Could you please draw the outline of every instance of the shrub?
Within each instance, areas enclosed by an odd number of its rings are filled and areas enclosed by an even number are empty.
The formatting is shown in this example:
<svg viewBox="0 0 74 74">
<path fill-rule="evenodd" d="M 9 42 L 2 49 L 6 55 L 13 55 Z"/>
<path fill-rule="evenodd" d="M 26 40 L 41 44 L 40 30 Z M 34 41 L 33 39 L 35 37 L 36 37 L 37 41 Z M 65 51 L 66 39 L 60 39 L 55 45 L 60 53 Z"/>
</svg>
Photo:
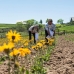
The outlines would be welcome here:
<svg viewBox="0 0 74 74">
<path fill-rule="evenodd" d="M 25 31 L 25 26 L 22 24 L 17 24 L 16 29 L 17 31 L 21 32 Z"/>
</svg>

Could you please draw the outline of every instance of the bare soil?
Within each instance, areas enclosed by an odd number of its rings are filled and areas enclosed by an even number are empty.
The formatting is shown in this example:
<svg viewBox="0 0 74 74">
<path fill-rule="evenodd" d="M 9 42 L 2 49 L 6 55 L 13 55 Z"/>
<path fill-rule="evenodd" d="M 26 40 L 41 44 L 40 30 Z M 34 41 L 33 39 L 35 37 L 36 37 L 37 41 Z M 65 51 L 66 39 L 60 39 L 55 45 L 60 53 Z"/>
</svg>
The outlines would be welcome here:
<svg viewBox="0 0 74 74">
<path fill-rule="evenodd" d="M 54 50 L 51 55 L 50 59 L 45 65 L 47 69 L 47 74 L 74 74 L 74 42 L 72 41 L 67 40 L 66 37 L 69 39 L 70 39 L 70 35 L 66 35 L 68 36 L 59 36 L 58 39 L 56 39 L 57 42 Z M 73 34 L 72 36 L 74 36 Z"/>
</svg>

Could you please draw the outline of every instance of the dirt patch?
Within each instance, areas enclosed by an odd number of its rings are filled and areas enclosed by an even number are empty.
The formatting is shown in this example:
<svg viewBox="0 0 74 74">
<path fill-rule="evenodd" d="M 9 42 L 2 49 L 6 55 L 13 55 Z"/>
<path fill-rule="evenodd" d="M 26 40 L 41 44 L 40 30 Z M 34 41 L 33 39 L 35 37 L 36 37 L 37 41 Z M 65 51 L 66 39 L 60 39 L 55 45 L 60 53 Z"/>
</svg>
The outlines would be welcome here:
<svg viewBox="0 0 74 74">
<path fill-rule="evenodd" d="M 67 41 L 65 38 L 65 36 L 60 36 L 57 41 L 56 47 L 55 48 L 50 58 L 50 62 L 49 60 L 45 65 L 48 71 L 47 74 L 74 74 L 74 42 L 70 41 Z M 67 35 L 67 37 L 68 37 L 68 36 Z"/>
</svg>

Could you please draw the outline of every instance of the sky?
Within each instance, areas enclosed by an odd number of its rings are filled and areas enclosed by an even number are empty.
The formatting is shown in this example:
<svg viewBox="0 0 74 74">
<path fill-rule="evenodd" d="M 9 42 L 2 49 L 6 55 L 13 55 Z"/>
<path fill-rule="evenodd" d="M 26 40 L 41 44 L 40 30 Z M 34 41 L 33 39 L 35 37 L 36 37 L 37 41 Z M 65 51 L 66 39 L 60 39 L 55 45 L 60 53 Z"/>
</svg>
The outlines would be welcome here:
<svg viewBox="0 0 74 74">
<path fill-rule="evenodd" d="M 74 17 L 74 0 L 0 0 L 0 23 L 15 23 L 19 21 L 29 20 L 30 19 L 34 19 L 38 21 L 41 19 L 43 20 L 43 22 L 44 24 L 47 18 L 52 18 L 54 23 L 56 23 L 58 19 L 63 19 L 64 21 L 64 23 L 69 22 L 71 17 Z"/>
</svg>

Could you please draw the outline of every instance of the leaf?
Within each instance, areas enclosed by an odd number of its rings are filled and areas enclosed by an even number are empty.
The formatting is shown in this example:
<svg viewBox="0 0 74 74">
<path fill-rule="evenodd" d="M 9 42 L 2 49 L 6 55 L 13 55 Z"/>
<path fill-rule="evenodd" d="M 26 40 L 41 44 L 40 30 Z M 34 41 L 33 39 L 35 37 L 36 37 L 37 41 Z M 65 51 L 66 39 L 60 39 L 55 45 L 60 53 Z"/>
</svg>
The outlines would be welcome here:
<svg viewBox="0 0 74 74">
<path fill-rule="evenodd" d="M 30 71 L 26 70 L 26 74 L 29 74 L 29 72 Z"/>
</svg>

